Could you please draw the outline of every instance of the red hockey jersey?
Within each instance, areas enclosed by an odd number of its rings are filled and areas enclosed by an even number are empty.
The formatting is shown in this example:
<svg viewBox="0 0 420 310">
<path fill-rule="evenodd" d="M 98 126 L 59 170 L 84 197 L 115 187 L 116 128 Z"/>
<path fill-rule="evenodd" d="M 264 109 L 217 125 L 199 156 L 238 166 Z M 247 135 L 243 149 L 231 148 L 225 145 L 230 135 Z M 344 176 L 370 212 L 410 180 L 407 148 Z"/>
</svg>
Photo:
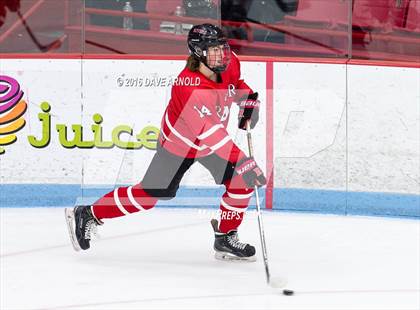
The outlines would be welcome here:
<svg viewBox="0 0 420 310">
<path fill-rule="evenodd" d="M 214 153 L 225 160 L 236 162 L 246 156 L 235 144 L 229 135 L 226 129 L 229 119 L 229 115 L 232 102 L 236 102 L 242 97 L 253 92 L 250 88 L 240 77 L 240 63 L 236 55 L 232 53 L 230 63 L 225 71 L 221 73 L 222 83 L 217 83 L 207 78 L 199 71 L 193 72 L 186 68 L 182 71 L 174 82 L 171 92 L 171 98 L 162 119 L 159 141 L 164 148 L 173 154 L 181 157 L 192 158 L 203 157 Z"/>
</svg>

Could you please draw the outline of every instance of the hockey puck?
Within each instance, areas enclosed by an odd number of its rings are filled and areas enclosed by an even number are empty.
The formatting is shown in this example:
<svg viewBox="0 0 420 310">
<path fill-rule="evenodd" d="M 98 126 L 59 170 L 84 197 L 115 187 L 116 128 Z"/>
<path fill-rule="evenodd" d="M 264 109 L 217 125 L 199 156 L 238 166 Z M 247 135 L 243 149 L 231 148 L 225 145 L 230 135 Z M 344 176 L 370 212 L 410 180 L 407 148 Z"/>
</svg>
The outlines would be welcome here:
<svg viewBox="0 0 420 310">
<path fill-rule="evenodd" d="M 283 292 L 284 295 L 290 296 L 294 294 L 294 291 L 292 290 L 284 289 Z"/>
</svg>

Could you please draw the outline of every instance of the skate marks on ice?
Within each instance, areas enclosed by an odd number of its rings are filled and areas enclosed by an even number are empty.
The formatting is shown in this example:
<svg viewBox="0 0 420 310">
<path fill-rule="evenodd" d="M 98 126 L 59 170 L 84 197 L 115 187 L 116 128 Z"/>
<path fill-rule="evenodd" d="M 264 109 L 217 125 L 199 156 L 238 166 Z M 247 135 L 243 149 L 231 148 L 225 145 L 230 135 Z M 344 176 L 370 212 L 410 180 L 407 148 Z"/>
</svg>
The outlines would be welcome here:
<svg viewBox="0 0 420 310">
<path fill-rule="evenodd" d="M 126 300 L 80 304 L 71 304 L 67 305 L 38 308 L 27 309 L 30 310 L 50 310 L 73 309 L 82 309 L 86 310 L 91 309 L 120 309 L 121 306 L 129 306 L 128 308 L 124 307 L 124 309 L 161 309 L 157 304 L 157 308 L 150 306 L 150 303 L 164 303 L 167 305 L 174 302 L 197 301 L 220 300 L 236 298 L 262 297 L 272 295 L 273 293 L 251 293 L 235 294 L 213 294 L 198 296 L 190 295 L 175 297 L 166 297 L 150 298 Z M 137 308 L 145 305 L 142 304 L 147 304 L 147 308 Z M 166 307 L 163 309 L 170 309 L 170 307 Z M 223 307 L 216 309 L 224 309 Z M 175 309 L 179 309 L 177 306 Z M 213 307 L 208 309 L 214 309 Z"/>
<path fill-rule="evenodd" d="M 208 223 L 202 220 L 194 223 L 177 225 L 170 226 L 153 229 L 144 230 L 130 233 L 98 238 L 93 240 L 93 248 L 95 244 L 107 241 L 143 235 L 180 229 L 183 229 L 187 227 L 191 227 Z M 69 243 L 64 243 L 56 245 L 30 249 L 26 250 L 16 251 L 8 253 L 0 253 L 0 258 L 4 258 L 9 257 L 36 253 L 65 248 L 71 248 L 71 242 L 67 242 Z M 98 235 L 100 236 L 100 231 Z"/>
<path fill-rule="evenodd" d="M 79 304 L 74 304 L 37 308 L 32 308 L 27 310 L 51 310 L 74 309 L 86 310 L 115 309 L 144 309 L 141 307 L 147 305 L 147 309 L 172 309 L 171 305 L 176 302 L 179 302 L 181 306 L 174 306 L 173 309 L 194 309 L 194 307 L 188 306 L 184 303 L 193 302 L 203 302 L 207 301 L 209 306 L 203 309 L 225 309 L 226 301 L 235 298 L 261 298 L 265 299 L 270 298 L 284 298 L 288 299 L 289 297 L 282 296 L 281 291 L 272 289 L 266 292 L 256 293 L 251 292 L 240 294 L 213 294 L 197 296 L 193 295 L 189 295 L 173 297 L 163 297 L 125 300 L 102 302 Z M 374 294 L 380 298 L 381 295 L 396 294 L 403 297 L 405 292 L 409 294 L 415 293 L 420 294 L 420 290 L 356 290 L 333 290 L 301 291 L 295 292 L 298 296 L 305 297 L 305 295 L 318 295 L 316 297 L 327 298 L 332 295 L 336 295 L 336 298 L 341 296 L 350 295 L 350 296 Z M 258 305 L 255 303 L 251 303 L 250 307 L 244 307 L 241 304 L 242 309 L 257 309 Z M 300 307 L 292 306 L 290 309 L 303 310 Z M 278 302 L 277 306 L 286 305 L 286 303 Z M 165 304 L 166 308 L 161 308 L 161 303 Z M 308 310 L 313 308 L 304 308 Z M 315 307 L 312 309 L 319 309 Z M 278 309 L 274 307 L 271 309 Z M 385 308 L 389 309 L 395 310 L 391 308 Z M 412 310 L 418 310 L 414 308 Z"/>
<path fill-rule="evenodd" d="M 287 214 L 272 212 L 264 213 L 267 242 L 273 275 L 282 274 L 288 278 L 291 289 L 295 290 L 295 296 L 285 296 L 267 286 L 261 261 L 256 217 L 247 216 L 240 231 L 244 240 L 257 245 L 258 263 L 240 264 L 215 260 L 212 246 L 214 239 L 208 219 L 197 218 L 197 210 L 160 209 L 150 213 L 107 222 L 102 228 L 103 239 L 92 245 L 92 249 L 77 253 L 71 248 L 61 208 L 1 209 L 1 258 L 0 309 L 77 309 L 81 310 L 132 309 L 303 309 L 344 310 L 353 309 L 409 310 L 419 308 L 419 281 L 413 277 L 419 272 L 419 221 L 374 218 Z"/>
</svg>

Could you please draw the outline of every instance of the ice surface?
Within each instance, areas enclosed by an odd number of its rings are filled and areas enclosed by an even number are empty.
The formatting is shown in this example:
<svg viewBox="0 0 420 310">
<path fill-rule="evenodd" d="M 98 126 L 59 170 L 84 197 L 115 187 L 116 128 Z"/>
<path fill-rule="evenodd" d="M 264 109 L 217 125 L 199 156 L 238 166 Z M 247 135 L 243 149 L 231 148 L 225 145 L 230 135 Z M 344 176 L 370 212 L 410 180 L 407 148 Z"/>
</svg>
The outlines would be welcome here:
<svg viewBox="0 0 420 310">
<path fill-rule="evenodd" d="M 240 239 L 257 245 L 258 259 L 255 263 L 222 262 L 214 259 L 212 247 L 213 237 L 209 221 L 212 210 L 156 208 L 150 211 L 108 221 L 100 229 L 101 238 L 87 252 L 74 252 L 68 237 L 62 208 L 37 208 L 17 209 L 0 209 L 1 221 L 1 259 L 0 308 L 5 310 L 18 309 L 267 309 L 364 309 L 399 309 L 420 309 L 420 221 L 399 219 L 318 215 L 264 212 L 264 218 L 270 267 L 273 276 L 286 276 L 289 282 L 288 288 L 295 290 L 295 295 L 288 297 L 267 286 L 261 257 L 257 222 L 255 211 L 249 211 L 240 229 Z"/>
</svg>

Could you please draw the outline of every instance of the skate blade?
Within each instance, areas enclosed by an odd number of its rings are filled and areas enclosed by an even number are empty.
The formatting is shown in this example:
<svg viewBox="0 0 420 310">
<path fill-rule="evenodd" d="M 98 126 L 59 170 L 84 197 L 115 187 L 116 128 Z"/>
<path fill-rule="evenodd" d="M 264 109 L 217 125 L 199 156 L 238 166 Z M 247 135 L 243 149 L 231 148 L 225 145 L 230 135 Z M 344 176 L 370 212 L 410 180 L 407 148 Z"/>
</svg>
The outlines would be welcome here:
<svg viewBox="0 0 420 310">
<path fill-rule="evenodd" d="M 256 261 L 256 257 L 255 255 L 250 257 L 239 257 L 229 253 L 224 252 L 220 252 L 216 251 L 215 254 L 215 258 L 219 260 L 228 261 L 235 261 L 242 262 L 240 261 L 247 262 L 254 262 Z"/>
<path fill-rule="evenodd" d="M 65 208 L 65 217 L 69 234 L 70 239 L 73 247 L 75 251 L 80 251 L 81 249 L 78 243 L 75 233 L 75 229 L 74 224 L 75 226 L 75 221 L 74 210 L 70 208 Z"/>
</svg>

